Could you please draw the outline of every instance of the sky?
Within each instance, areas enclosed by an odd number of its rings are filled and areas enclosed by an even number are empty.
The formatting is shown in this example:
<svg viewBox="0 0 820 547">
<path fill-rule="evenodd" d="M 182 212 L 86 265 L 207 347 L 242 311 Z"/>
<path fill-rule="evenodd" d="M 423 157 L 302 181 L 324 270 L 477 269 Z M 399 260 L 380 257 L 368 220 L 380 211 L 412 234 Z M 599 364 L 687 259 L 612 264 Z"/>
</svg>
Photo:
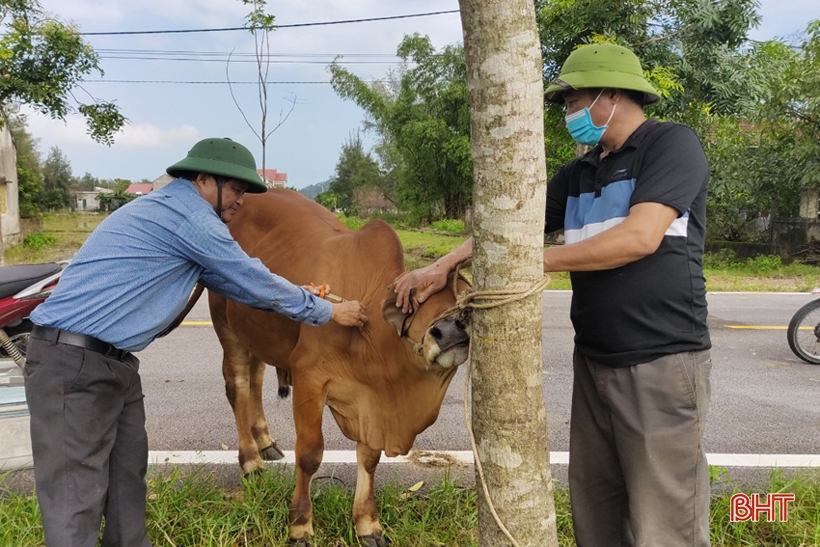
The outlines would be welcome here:
<svg viewBox="0 0 820 547">
<path fill-rule="evenodd" d="M 70 162 L 75 177 L 88 173 L 98 178 L 155 179 L 164 173 L 166 167 L 183 158 L 194 143 L 207 137 L 229 137 L 250 148 L 261 167 L 261 144 L 232 99 L 226 75 L 228 69 L 238 104 L 258 134 L 260 116 L 257 85 L 239 83 L 256 81 L 253 59 L 254 41 L 248 30 L 226 32 L 99 36 L 85 38 L 99 53 L 104 76 L 93 73 L 74 95 L 86 103 L 90 96 L 115 101 L 129 121 L 110 147 L 95 143 L 87 134 L 84 118 L 71 114 L 66 121 L 54 120 L 34 112 L 27 112 L 29 132 L 37 139 L 43 156 L 53 146 L 59 147 Z M 330 25 L 281 28 L 270 35 L 271 54 L 276 55 L 267 80 L 280 83 L 268 85 L 268 126 L 275 125 L 296 101 L 289 118 L 267 139 L 266 167 L 288 173 L 288 186 L 300 188 L 332 178 L 342 145 L 361 128 L 366 114 L 356 105 L 339 97 L 328 83 L 330 77 L 327 67 L 338 54 L 344 66 L 365 80 L 379 79 L 397 65 L 396 48 L 405 34 L 418 33 L 429 36 L 436 49 L 463 40 L 458 12 L 424 17 Z M 241 27 L 249 10 L 240 0 L 40 0 L 44 9 L 78 26 L 81 32 L 109 32 Z M 268 11 L 275 14 L 277 25 L 324 22 L 458 10 L 458 0 L 312 0 L 304 2 L 268 3 Z M 762 23 L 749 34 L 755 40 L 792 37 L 804 30 L 809 21 L 820 18 L 820 0 L 761 0 Z M 148 82 L 214 82 L 219 83 L 129 83 L 122 80 Z M 365 144 L 373 143 L 373 135 L 362 134 Z M 233 61 L 228 65 L 225 57 L 233 50 Z"/>
</svg>

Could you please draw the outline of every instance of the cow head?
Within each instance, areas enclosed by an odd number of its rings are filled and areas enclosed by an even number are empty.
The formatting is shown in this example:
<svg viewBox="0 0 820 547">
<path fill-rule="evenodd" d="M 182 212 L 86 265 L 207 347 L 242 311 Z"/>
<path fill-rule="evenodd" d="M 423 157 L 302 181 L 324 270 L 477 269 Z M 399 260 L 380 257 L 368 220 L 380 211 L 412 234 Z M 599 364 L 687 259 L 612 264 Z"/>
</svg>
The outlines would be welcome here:
<svg viewBox="0 0 820 547">
<path fill-rule="evenodd" d="M 455 299 L 451 292 L 446 289 L 429 297 L 422 305 L 413 300 L 413 310 L 405 315 L 396 305 L 396 298 L 393 294 L 382 302 L 382 316 L 386 322 L 394 327 L 400 337 L 405 338 L 414 344 L 414 350 L 426 360 L 428 366 L 436 366 L 447 369 L 461 365 L 467 360 L 470 339 L 468 321 L 459 315 L 441 318 L 441 314 L 455 305 Z"/>
</svg>

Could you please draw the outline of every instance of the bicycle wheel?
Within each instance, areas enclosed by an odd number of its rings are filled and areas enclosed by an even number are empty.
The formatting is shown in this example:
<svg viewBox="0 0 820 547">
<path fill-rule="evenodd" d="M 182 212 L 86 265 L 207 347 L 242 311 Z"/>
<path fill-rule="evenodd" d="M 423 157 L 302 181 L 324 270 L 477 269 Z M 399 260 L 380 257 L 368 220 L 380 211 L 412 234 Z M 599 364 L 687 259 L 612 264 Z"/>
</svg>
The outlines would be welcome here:
<svg viewBox="0 0 820 547">
<path fill-rule="evenodd" d="M 820 298 L 801 307 L 794 315 L 789 324 L 787 334 L 789 346 L 796 355 L 808 363 L 820 364 Z"/>
</svg>

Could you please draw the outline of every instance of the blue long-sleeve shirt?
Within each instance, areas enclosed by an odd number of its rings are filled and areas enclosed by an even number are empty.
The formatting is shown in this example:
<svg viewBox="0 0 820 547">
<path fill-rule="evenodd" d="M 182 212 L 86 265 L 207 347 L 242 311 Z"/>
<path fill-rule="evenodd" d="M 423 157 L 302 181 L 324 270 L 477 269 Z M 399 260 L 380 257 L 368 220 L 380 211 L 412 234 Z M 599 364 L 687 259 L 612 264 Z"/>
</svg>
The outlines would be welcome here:
<svg viewBox="0 0 820 547">
<path fill-rule="evenodd" d="M 258 259 L 249 257 L 231 236 L 227 227 L 189 181 L 178 179 L 162 189 L 135 200 L 111 214 L 93 232 L 65 270 L 53 294 L 31 314 L 34 323 L 92 336 L 124 350 L 140 351 L 167 327 L 183 309 L 191 292 L 198 281 L 221 295 L 256 308 L 278 312 L 294 320 L 320 326 L 330 320 L 332 305 L 269 271 Z"/>
</svg>

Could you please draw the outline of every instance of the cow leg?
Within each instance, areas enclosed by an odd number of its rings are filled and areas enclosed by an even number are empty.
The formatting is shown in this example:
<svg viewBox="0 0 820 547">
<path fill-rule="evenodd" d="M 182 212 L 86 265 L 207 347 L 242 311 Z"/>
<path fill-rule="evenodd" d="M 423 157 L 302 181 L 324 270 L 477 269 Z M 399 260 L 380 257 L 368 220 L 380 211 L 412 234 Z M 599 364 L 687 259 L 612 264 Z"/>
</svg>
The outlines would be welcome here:
<svg viewBox="0 0 820 547">
<path fill-rule="evenodd" d="M 220 341 L 223 347 L 223 375 L 225 382 L 227 397 L 234 413 L 238 436 L 238 443 L 239 461 L 243 474 L 248 475 L 253 472 L 263 470 L 265 466 L 254 438 L 251 396 L 251 372 L 253 359 L 249 352 L 242 346 L 230 331 L 222 330 L 219 334 Z"/>
<path fill-rule="evenodd" d="M 290 376 L 290 372 L 282 368 L 276 367 L 277 378 L 278 382 L 278 393 L 279 397 L 284 399 L 288 397 L 290 393 L 290 387 L 291 383 Z"/>
<path fill-rule="evenodd" d="M 251 430 L 253 438 L 258 449 L 262 460 L 273 461 L 282 459 L 284 455 L 278 447 L 269 432 L 262 402 L 262 397 L 266 364 L 257 358 L 250 356 L 249 367 L 249 382 L 250 396 Z"/>
<path fill-rule="evenodd" d="M 312 505 L 310 494 L 311 481 L 322 461 L 324 444 L 322 430 L 322 415 L 325 399 L 316 394 L 304 395 L 300 392 L 298 383 L 294 382 L 293 398 L 293 406 L 296 435 L 295 457 L 296 461 L 296 483 L 289 513 L 291 526 L 289 543 L 301 547 L 310 547 L 310 539 L 314 536 Z"/>
<path fill-rule="evenodd" d="M 374 492 L 374 474 L 381 455 L 381 451 L 372 450 L 360 441 L 357 445 L 357 458 L 358 470 L 353 509 L 353 518 L 357 533 L 361 544 L 367 547 L 386 547 L 386 543 L 378 517 L 378 512 L 375 501 Z"/>
</svg>

